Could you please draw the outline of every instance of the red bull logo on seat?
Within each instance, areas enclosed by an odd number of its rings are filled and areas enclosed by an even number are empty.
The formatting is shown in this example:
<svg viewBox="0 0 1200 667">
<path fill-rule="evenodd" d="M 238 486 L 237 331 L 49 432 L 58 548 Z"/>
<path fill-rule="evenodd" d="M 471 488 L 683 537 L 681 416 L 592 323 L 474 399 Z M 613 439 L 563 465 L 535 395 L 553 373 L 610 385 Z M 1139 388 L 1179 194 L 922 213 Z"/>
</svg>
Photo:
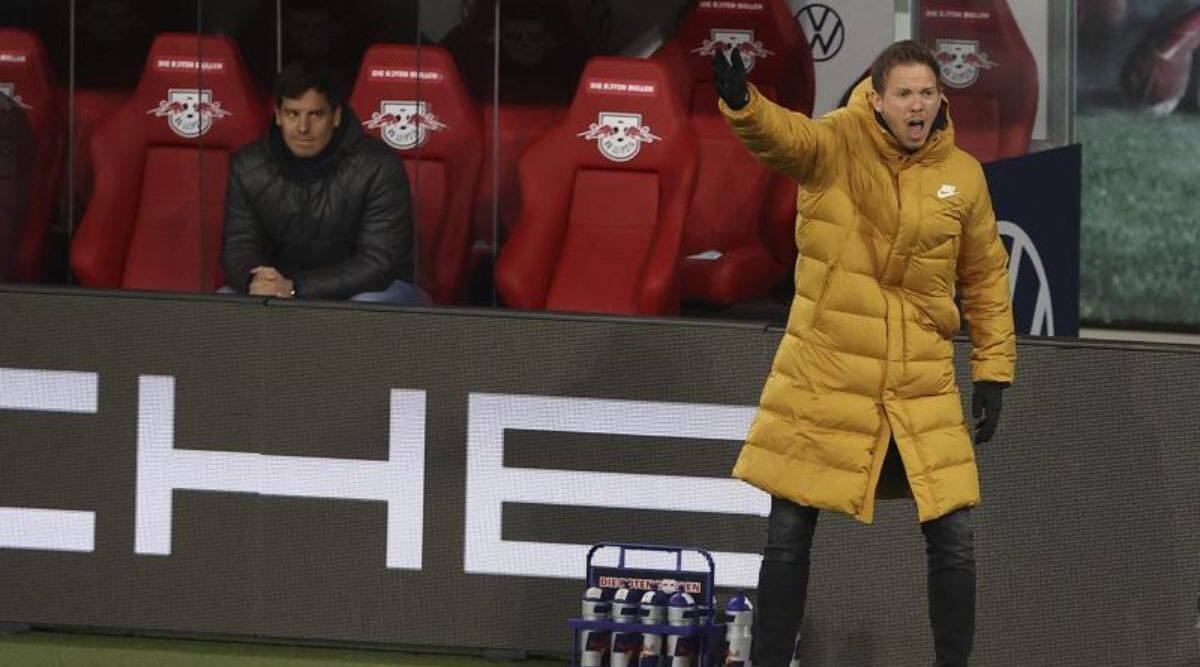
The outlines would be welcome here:
<svg viewBox="0 0 1200 667">
<path fill-rule="evenodd" d="M 774 52 L 767 50 L 761 41 L 755 39 L 753 30 L 716 28 L 710 31 L 710 38 L 703 40 L 701 46 L 692 50 L 692 53 L 710 57 L 719 50 L 728 58 L 732 49 L 738 49 L 747 72 L 752 71 L 757 59 L 772 56 Z"/>
<path fill-rule="evenodd" d="M 22 97 L 16 93 L 14 84 L 5 82 L 0 82 L 0 93 L 10 98 L 19 106 L 27 110 L 31 110 L 32 106 L 23 101 Z"/>
<path fill-rule="evenodd" d="M 981 47 L 979 41 L 967 40 L 946 40 L 936 40 L 935 56 L 940 66 L 941 80 L 947 85 L 954 88 L 966 88 L 975 83 L 979 77 L 981 70 L 989 69 L 998 66 Z"/>
<path fill-rule="evenodd" d="M 615 162 L 625 162 L 633 159 L 639 154 L 642 143 L 652 143 L 663 139 L 653 134 L 649 126 L 642 124 L 642 115 L 633 113 L 600 112 L 596 123 L 590 124 L 588 129 L 576 135 L 586 140 L 595 140 L 602 155 Z"/>
<path fill-rule="evenodd" d="M 213 121 L 233 115 L 230 111 L 223 108 L 220 102 L 214 99 L 212 91 L 203 89 L 169 89 L 167 98 L 159 101 L 157 106 L 147 111 L 147 114 L 167 118 L 169 126 L 173 132 L 182 137 L 190 139 L 199 137 L 210 131 Z"/>
<path fill-rule="evenodd" d="M 448 126 L 437 119 L 427 102 L 402 100 L 400 101 L 381 101 L 379 111 L 373 112 L 371 118 L 363 122 L 364 128 L 380 130 L 381 139 L 390 146 L 399 150 L 409 150 L 422 145 L 427 141 L 430 132 L 446 130 Z"/>
</svg>

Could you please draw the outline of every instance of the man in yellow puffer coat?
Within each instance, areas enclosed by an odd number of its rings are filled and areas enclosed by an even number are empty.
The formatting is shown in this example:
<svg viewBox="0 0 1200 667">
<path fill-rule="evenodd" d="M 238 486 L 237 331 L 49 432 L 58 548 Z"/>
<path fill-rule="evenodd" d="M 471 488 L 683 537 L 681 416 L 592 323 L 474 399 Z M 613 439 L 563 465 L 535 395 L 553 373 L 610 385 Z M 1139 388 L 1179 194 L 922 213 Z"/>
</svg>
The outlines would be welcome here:
<svg viewBox="0 0 1200 667">
<path fill-rule="evenodd" d="M 972 341 L 973 414 L 978 420 L 976 442 L 987 442 L 996 428 L 1003 388 L 1013 381 L 1016 351 L 1005 250 L 999 236 L 980 163 L 956 147 L 947 104 L 940 91 L 935 57 L 913 41 L 891 44 L 875 59 L 870 76 L 853 90 L 847 106 L 815 120 L 777 106 L 746 84 L 744 67 L 736 50 L 713 59 L 721 110 L 738 138 L 765 163 L 800 183 L 796 237 L 800 255 L 795 274 L 796 291 L 786 329 L 761 396 L 760 406 L 733 474 L 773 495 L 759 584 L 753 662 L 758 667 L 786 667 L 803 614 L 812 538 L 819 510 L 842 512 L 871 523 L 880 481 L 896 478 L 904 494 L 912 496 L 928 547 L 930 613 L 938 666 L 967 665 L 974 634 L 975 568 L 969 508 L 979 503 L 978 473 L 954 375 L 952 337 L 961 327 L 954 295 L 960 294 Z"/>
</svg>

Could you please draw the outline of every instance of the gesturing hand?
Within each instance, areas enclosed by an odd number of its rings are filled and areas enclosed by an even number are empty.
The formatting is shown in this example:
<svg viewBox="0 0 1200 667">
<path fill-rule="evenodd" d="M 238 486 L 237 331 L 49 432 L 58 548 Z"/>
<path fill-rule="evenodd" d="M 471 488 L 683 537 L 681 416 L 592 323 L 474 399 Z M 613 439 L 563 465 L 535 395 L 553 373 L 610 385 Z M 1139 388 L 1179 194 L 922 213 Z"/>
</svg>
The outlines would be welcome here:
<svg viewBox="0 0 1200 667">
<path fill-rule="evenodd" d="M 746 71 L 744 63 L 737 48 L 729 49 L 729 59 L 725 57 L 723 49 L 715 49 L 713 62 L 714 70 L 714 84 L 718 94 L 732 110 L 742 109 L 749 101 L 749 93 L 746 81 Z"/>
<path fill-rule="evenodd" d="M 972 417 L 977 420 L 975 426 L 975 443 L 980 444 L 988 442 L 993 436 L 997 427 L 1002 406 L 1002 392 L 1006 385 L 996 382 L 986 381 L 974 382 L 974 391 L 972 397 Z"/>
</svg>

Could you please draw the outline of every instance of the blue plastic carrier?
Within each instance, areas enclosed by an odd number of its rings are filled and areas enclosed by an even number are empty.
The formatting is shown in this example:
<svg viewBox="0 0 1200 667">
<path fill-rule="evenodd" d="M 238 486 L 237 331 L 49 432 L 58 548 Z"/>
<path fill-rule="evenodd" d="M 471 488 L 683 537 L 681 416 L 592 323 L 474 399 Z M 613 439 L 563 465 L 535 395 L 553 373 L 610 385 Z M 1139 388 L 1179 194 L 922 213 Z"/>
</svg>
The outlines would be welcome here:
<svg viewBox="0 0 1200 667">
<path fill-rule="evenodd" d="M 684 547 L 603 542 L 594 545 L 589 549 L 586 560 L 587 587 L 596 586 L 614 590 L 624 585 L 639 591 L 652 590 L 643 586 L 648 582 L 675 579 L 679 584 L 679 589 L 692 594 L 696 604 L 696 624 L 691 626 L 673 626 L 668 624 L 620 623 L 610 620 L 591 621 L 580 618 L 569 618 L 568 623 L 572 636 L 571 666 L 578 667 L 580 655 L 579 638 L 583 630 L 615 632 L 639 632 L 656 634 L 665 637 L 672 634 L 682 637 L 698 636 L 696 667 L 711 667 L 719 662 L 726 625 L 716 622 L 715 566 L 711 555 L 705 550 Z M 632 551 L 666 552 L 675 554 L 675 569 L 634 568 L 626 566 L 626 553 Z M 617 566 L 595 565 L 594 555 L 601 549 L 619 549 Z M 703 557 L 707 564 L 707 570 L 683 570 L 683 557 L 684 553 L 694 553 Z"/>
</svg>

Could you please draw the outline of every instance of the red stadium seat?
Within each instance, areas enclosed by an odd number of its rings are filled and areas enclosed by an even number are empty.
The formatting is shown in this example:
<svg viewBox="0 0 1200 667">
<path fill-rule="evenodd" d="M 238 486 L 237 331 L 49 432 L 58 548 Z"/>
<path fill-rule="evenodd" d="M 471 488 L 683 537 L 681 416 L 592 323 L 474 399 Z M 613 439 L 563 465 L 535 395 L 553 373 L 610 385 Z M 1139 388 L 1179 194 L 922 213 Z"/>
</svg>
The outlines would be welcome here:
<svg viewBox="0 0 1200 667">
<path fill-rule="evenodd" d="M 366 52 L 350 102 L 368 133 L 377 136 L 400 153 L 408 169 L 417 229 L 419 283 L 441 304 L 458 300 L 465 278 L 474 198 L 480 171 L 482 145 L 478 109 L 469 97 L 449 53 L 440 48 L 376 44 Z"/>
<path fill-rule="evenodd" d="M 54 83 L 47 53 L 40 39 L 33 32 L 11 29 L 0 29 L 0 89 L 24 108 L 33 136 L 35 159 L 32 169 L 30 200 L 28 214 L 16 234 L 16 249 L 13 274 L 20 281 L 36 282 L 46 277 L 47 259 L 47 236 L 59 180 L 66 134 L 62 100 Z"/>
<path fill-rule="evenodd" d="M 701 157 L 698 183 L 685 229 L 683 272 L 684 298 L 723 306 L 761 296 L 782 280 L 795 259 L 796 185 L 784 176 L 773 175 L 742 146 L 719 113 L 711 76 L 713 52 L 737 46 L 749 69 L 749 78 L 765 95 L 786 107 L 811 115 L 814 92 L 813 62 L 808 42 L 784 0 L 766 0 L 754 3 L 696 3 L 683 15 L 676 34 L 655 56 L 669 63 L 684 63 L 688 72 L 691 120 L 700 142 Z"/>
<path fill-rule="evenodd" d="M 94 176 L 88 148 L 93 131 L 108 115 L 127 102 L 133 95 L 133 90 L 105 89 L 77 89 L 73 95 L 74 148 L 72 169 L 74 174 L 73 185 L 77 201 L 86 202 L 90 197 Z"/>
<path fill-rule="evenodd" d="M 233 41 L 226 37 L 189 34 L 162 34 L 155 39 L 134 97 L 113 112 L 94 130 L 89 149 L 95 175 L 94 190 L 71 247 L 71 264 L 82 286 L 198 292 L 210 292 L 223 285 L 219 259 L 229 158 L 237 148 L 264 135 L 269 117 Z"/>
<path fill-rule="evenodd" d="M 514 225 L 521 212 L 520 187 L 517 180 L 517 163 L 526 145 L 565 118 L 569 102 L 589 53 L 584 26 L 587 0 L 504 0 L 501 25 L 499 108 L 494 104 L 495 39 L 495 0 L 477 0 L 465 20 L 441 42 L 454 56 L 469 91 L 482 113 L 484 165 L 475 204 L 473 235 L 479 255 L 487 253 Z M 493 234 L 493 199 L 498 199 L 498 227 Z M 497 181 L 493 183 L 493 157 L 495 158 Z M 493 143 L 499 147 L 493 156 Z"/>
<path fill-rule="evenodd" d="M 523 204 L 521 217 L 501 252 L 495 274 L 498 290 L 508 306 L 519 308 L 631 314 L 675 313 L 679 304 L 679 262 L 684 221 L 695 183 L 699 150 L 679 91 L 683 84 L 671 80 L 672 71 L 658 61 L 598 56 L 587 65 L 565 121 L 538 138 L 521 157 L 519 173 Z"/>
<path fill-rule="evenodd" d="M 1036 116 L 1038 100 L 1038 74 L 1033 56 L 1005 0 L 930 0 L 921 4 L 919 31 L 921 42 L 934 52 L 941 66 L 940 78 L 950 105 L 957 145 L 984 163 L 1027 153 Z"/>
</svg>

